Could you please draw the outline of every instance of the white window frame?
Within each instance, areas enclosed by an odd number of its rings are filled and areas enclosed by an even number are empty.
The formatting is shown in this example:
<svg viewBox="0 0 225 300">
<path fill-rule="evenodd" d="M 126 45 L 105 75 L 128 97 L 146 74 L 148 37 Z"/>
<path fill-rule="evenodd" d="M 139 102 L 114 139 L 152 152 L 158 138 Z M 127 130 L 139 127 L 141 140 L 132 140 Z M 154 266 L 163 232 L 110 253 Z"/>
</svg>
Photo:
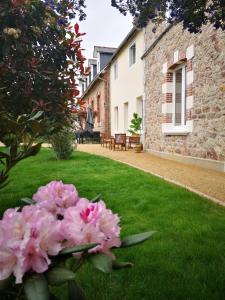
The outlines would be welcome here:
<svg viewBox="0 0 225 300">
<path fill-rule="evenodd" d="M 131 43 L 129 47 L 129 67 L 131 67 L 136 63 L 137 59 L 137 50 L 136 43 L 135 41 Z M 132 58 L 133 60 L 133 55 L 131 55 L 132 53 L 132 47 L 135 46 L 135 57 L 133 62 Z"/>
<path fill-rule="evenodd" d="M 119 125 L 118 127 L 119 123 L 118 125 L 119 119 L 119 111 L 118 106 L 115 106 L 114 108 L 114 112 L 115 116 L 114 114 L 114 119 L 115 125 L 114 123 L 115 127 L 115 131 L 117 134 L 118 130 Z"/>
<path fill-rule="evenodd" d="M 114 81 L 115 80 L 119 79 L 118 78 L 118 62 L 116 61 L 113 65 Z"/>
<path fill-rule="evenodd" d="M 186 124 L 185 120 L 186 106 L 186 64 L 182 64 L 184 65 L 180 66 L 173 71 L 173 103 L 172 120 L 173 126 L 178 127 L 185 126 Z M 182 92 L 181 99 L 181 123 L 180 125 L 176 125 L 175 123 L 175 119 L 176 107 L 175 109 L 176 103 L 176 71 L 180 70 L 181 68 L 182 70 L 182 81 L 181 94 Z"/>
<path fill-rule="evenodd" d="M 187 79 L 186 64 L 182 64 L 175 69 L 173 71 L 173 89 L 172 110 L 172 123 L 163 123 L 162 126 L 162 133 L 165 135 L 186 135 L 193 131 L 193 120 L 186 122 L 186 108 L 187 102 L 186 104 L 187 99 L 186 94 L 186 85 Z M 175 72 L 180 69 L 182 69 L 182 94 L 181 103 L 182 107 L 181 118 L 181 125 L 175 125 L 175 103 L 176 87 L 175 83 L 176 81 L 176 77 Z"/>
<path fill-rule="evenodd" d="M 128 118 L 129 120 L 129 102 L 124 102 L 124 133 L 128 133 L 129 126 L 128 122 L 129 122 Z"/>
</svg>

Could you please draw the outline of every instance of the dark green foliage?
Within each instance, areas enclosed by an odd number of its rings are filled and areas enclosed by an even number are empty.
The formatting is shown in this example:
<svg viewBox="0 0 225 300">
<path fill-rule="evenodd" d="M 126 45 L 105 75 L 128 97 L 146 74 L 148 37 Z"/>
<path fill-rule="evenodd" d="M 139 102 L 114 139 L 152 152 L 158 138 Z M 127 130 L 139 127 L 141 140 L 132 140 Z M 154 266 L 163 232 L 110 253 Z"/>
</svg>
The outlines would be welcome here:
<svg viewBox="0 0 225 300">
<path fill-rule="evenodd" d="M 49 300 L 50 293 L 49 292 L 47 280 L 43 274 L 36 274 L 29 276 L 26 280 L 24 284 L 24 290 L 26 297 L 27 300 Z"/>
<path fill-rule="evenodd" d="M 196 1 L 188 0 L 183 1 L 181 0 L 148 0 L 144 1 L 134 0 L 111 0 L 112 7 L 113 6 L 120 10 L 119 11 L 125 15 L 128 11 L 135 19 L 135 24 L 141 27 L 147 26 L 146 25 L 149 20 L 153 21 L 153 23 L 158 24 L 167 19 L 168 23 L 176 24 L 182 22 L 184 28 L 190 31 L 195 33 L 200 31 L 203 24 L 204 26 L 207 22 L 211 23 L 216 29 L 220 28 L 225 31 L 225 0 L 214 0 L 210 1 L 204 0 L 194 0 Z"/>
<path fill-rule="evenodd" d="M 33 111 L 43 110 L 49 119 L 55 122 L 55 126 L 59 126 L 69 123 L 70 111 L 68 103 L 73 103 L 74 96 L 77 92 L 75 81 L 75 74 L 77 75 L 84 72 L 83 64 L 84 60 L 80 49 L 79 26 L 75 32 L 71 32 L 68 28 L 69 24 L 66 17 L 77 9 L 73 3 L 76 1 L 64 0 L 62 10 L 56 11 L 55 6 L 47 5 L 46 1 L 36 0 L 24 1 L 26 0 L 1 0 L 0 5 L 0 14 L 1 18 L 0 27 L 0 107 L 0 111 L 10 112 L 16 117 L 24 113 L 29 114 Z"/>
<path fill-rule="evenodd" d="M 51 130 L 50 124 L 46 118 L 42 118 L 43 114 L 42 112 L 34 113 L 30 115 L 23 114 L 15 118 L 12 114 L 0 112 L 0 124 L 2 124 L 0 131 L 0 142 L 4 143 L 7 147 L 6 151 L 0 151 L 0 189 L 4 187 L 7 183 L 6 181 L 8 178 L 10 170 L 20 161 L 30 156 L 36 155 L 39 151 L 41 147 L 41 140 L 37 141 L 42 135 L 48 131 L 50 132 Z"/>
<path fill-rule="evenodd" d="M 80 14 L 80 19 L 84 19 L 84 1 L 70 0 L 57 1 L 25 0 L 0 0 L 0 126 L 0 139 L 8 148 L 7 153 L 0 153 L 0 188 L 5 187 L 9 172 L 14 165 L 23 159 L 37 154 L 41 146 L 42 138 L 51 132 L 71 124 L 71 107 L 78 93 L 75 77 L 85 74 L 84 65 L 85 59 L 81 52 L 81 34 L 79 30 L 79 25 L 70 26 L 69 20 L 75 17 L 76 13 Z M 71 152 L 70 146 L 65 154 L 66 158 Z"/>
<path fill-rule="evenodd" d="M 134 112 L 133 117 L 131 121 L 130 129 L 128 131 L 132 134 L 140 134 L 141 126 L 142 122 L 142 118 L 137 115 L 139 114 L 135 113 Z"/>
<path fill-rule="evenodd" d="M 57 158 L 57 159 L 61 160 L 62 159 L 69 159 L 71 156 L 74 150 L 74 143 L 75 141 L 73 133 L 67 128 L 63 128 L 63 129 L 52 135 L 51 135 L 49 140 L 51 144 Z"/>
</svg>

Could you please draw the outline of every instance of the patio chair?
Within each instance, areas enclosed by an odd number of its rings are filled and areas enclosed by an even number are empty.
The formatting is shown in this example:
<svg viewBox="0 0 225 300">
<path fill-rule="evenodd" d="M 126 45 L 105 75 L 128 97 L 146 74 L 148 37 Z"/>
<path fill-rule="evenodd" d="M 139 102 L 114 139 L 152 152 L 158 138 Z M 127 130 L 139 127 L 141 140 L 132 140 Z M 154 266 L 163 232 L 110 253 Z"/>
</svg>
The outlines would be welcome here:
<svg viewBox="0 0 225 300">
<path fill-rule="evenodd" d="M 112 138 L 111 145 L 111 149 L 112 147 L 114 151 L 116 148 L 117 145 L 119 150 L 119 145 L 122 151 L 124 147 L 125 151 L 126 151 L 126 134 L 115 134 L 115 138 L 113 140 Z"/>
<path fill-rule="evenodd" d="M 131 149 L 133 144 L 135 145 L 140 143 L 140 136 L 131 136 L 127 137 L 128 150 L 129 149 Z"/>
<path fill-rule="evenodd" d="M 104 147 L 105 144 L 107 149 L 108 144 L 110 149 L 111 147 L 111 137 L 109 136 L 105 133 L 101 133 L 101 141 L 100 142 L 102 147 Z"/>
</svg>

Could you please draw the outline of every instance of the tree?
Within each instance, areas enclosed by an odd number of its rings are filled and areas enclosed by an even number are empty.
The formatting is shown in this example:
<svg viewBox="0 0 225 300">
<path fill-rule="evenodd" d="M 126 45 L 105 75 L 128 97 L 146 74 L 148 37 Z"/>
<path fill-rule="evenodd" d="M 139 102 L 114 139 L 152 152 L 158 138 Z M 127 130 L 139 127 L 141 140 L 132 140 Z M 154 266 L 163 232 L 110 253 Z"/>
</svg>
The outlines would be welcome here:
<svg viewBox="0 0 225 300">
<path fill-rule="evenodd" d="M 70 110 L 75 98 L 79 94 L 75 77 L 85 74 L 84 63 L 85 59 L 82 54 L 81 43 L 82 35 L 79 31 L 79 25 L 70 26 L 70 22 L 77 14 L 81 20 L 85 17 L 83 10 L 85 1 L 79 0 L 1 0 L 0 5 L 0 128 L 0 141 L 8 145 L 7 153 L 0 151 L 0 188 L 4 185 L 10 170 L 17 162 L 31 155 L 36 155 L 41 145 L 39 138 L 53 129 L 58 129 L 70 123 Z"/>
<path fill-rule="evenodd" d="M 0 4 L 0 13 L 1 17 L 0 28 L 0 111 L 7 111 L 16 116 L 22 114 L 40 110 L 44 111 L 46 116 L 51 120 L 60 125 L 68 121 L 69 113 L 70 113 L 68 103 L 72 103 L 74 98 L 78 93 L 76 86 L 75 77 L 84 73 L 84 58 L 81 51 L 81 36 L 78 24 L 75 25 L 75 33 L 72 26 L 70 26 L 68 17 L 73 18 L 76 12 L 81 11 L 82 1 L 77 1 L 65 0 L 61 1 L 45 0 L 44 2 L 39 0 L 3 0 Z M 78 2 L 81 3 L 78 7 Z"/>
<path fill-rule="evenodd" d="M 141 1 L 137 0 L 111 0 L 112 6 L 117 8 L 122 14 L 126 15 L 127 12 L 130 12 L 135 19 L 136 24 L 140 27 L 146 26 L 147 22 L 150 20 L 157 24 L 162 22 L 163 20 L 167 19 L 169 23 L 174 24 L 179 23 L 183 23 L 183 27 L 191 32 L 198 33 L 201 29 L 202 25 L 209 23 L 213 24 L 216 29 L 220 28 L 225 31 L 225 0 L 194 0 L 196 1 L 188 0 L 145 0 Z"/>
</svg>

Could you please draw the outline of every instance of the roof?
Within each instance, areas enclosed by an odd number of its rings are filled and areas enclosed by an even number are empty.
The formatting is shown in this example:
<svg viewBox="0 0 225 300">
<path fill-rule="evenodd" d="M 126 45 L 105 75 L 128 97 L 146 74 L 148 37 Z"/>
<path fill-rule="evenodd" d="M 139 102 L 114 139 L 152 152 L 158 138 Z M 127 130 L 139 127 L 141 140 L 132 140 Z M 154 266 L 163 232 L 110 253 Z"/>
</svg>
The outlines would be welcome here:
<svg viewBox="0 0 225 300">
<path fill-rule="evenodd" d="M 105 53 L 113 54 L 117 49 L 118 48 L 110 47 L 98 46 L 94 46 L 94 50 L 93 55 L 94 58 L 97 58 L 97 54 L 98 52 Z"/>
<path fill-rule="evenodd" d="M 124 39 L 120 44 L 117 49 L 114 53 L 109 62 L 110 65 L 111 63 L 114 59 L 120 52 L 122 49 L 131 38 L 139 31 L 141 30 L 135 27 L 133 27 Z"/>
<path fill-rule="evenodd" d="M 97 82 L 99 80 L 101 80 L 106 81 L 103 79 L 101 79 L 101 76 L 105 73 L 106 69 L 110 66 L 109 65 L 108 63 L 103 70 L 96 75 L 88 86 L 86 90 L 84 92 L 80 97 L 81 99 L 84 98 L 91 89 Z"/>
<path fill-rule="evenodd" d="M 91 82 L 88 86 L 84 93 L 82 94 L 80 98 L 83 98 L 91 89 L 100 78 L 105 72 L 105 71 L 111 64 L 114 59 L 119 53 L 129 40 L 140 30 L 135 27 L 133 27 L 121 43 L 118 48 L 103 47 L 99 46 L 94 46 L 94 53 L 99 49 L 114 49 L 114 52 L 110 60 L 103 70 L 95 76 Z M 97 51 L 96 54 L 97 56 Z M 110 53 L 109 51 L 108 53 Z"/>
</svg>

